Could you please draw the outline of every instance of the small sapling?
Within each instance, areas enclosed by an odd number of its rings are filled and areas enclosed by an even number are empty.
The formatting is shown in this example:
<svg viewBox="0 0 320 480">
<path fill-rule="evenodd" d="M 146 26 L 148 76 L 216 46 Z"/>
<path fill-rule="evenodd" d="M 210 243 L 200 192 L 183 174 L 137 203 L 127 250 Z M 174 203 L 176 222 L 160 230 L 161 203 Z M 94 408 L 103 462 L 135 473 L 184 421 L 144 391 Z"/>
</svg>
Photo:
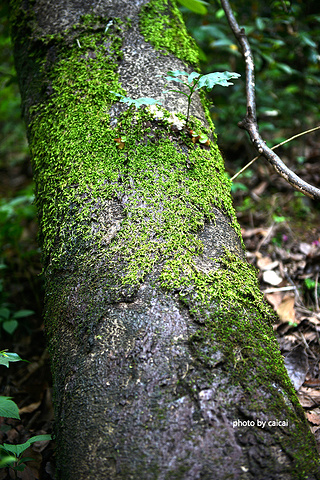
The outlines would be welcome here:
<svg viewBox="0 0 320 480">
<path fill-rule="evenodd" d="M 173 81 L 182 84 L 187 87 L 189 93 L 176 89 L 172 89 L 164 90 L 163 93 L 175 92 L 183 95 L 187 97 L 187 109 L 186 120 L 182 120 L 171 113 L 166 120 L 172 124 L 172 118 L 176 119 L 172 128 L 176 126 L 177 130 L 188 129 L 188 124 L 190 112 L 190 106 L 194 92 L 204 88 L 210 92 L 215 85 L 225 86 L 226 87 L 234 84 L 229 80 L 239 78 L 240 74 L 233 72 L 215 72 L 204 75 L 197 72 L 188 73 L 184 71 L 177 70 L 175 71 L 168 71 L 165 75 L 156 75 L 165 79 L 168 83 Z M 128 104 L 130 108 L 133 107 L 138 109 L 142 106 L 148 106 L 150 111 L 157 120 L 164 119 L 164 112 L 157 106 L 163 104 L 159 100 L 147 97 L 143 97 L 136 99 L 128 97 L 116 92 L 110 91 L 116 96 L 120 98 L 120 102 Z M 206 134 L 192 130 L 188 130 L 193 143 L 199 143 L 204 146 L 209 146 L 210 141 Z M 120 137 L 115 139 L 118 149 L 124 149 L 126 137 Z"/>
<path fill-rule="evenodd" d="M 215 85 L 225 86 L 226 87 L 234 84 L 229 80 L 239 78 L 240 74 L 233 72 L 215 72 L 204 75 L 196 72 L 189 73 L 179 70 L 166 72 L 166 75 L 158 75 L 166 79 L 168 83 L 172 81 L 180 83 L 188 87 L 189 93 L 184 92 L 176 89 L 172 89 L 164 90 L 163 93 L 174 92 L 185 95 L 187 97 L 188 107 L 187 105 L 186 125 L 188 124 L 191 102 L 193 93 L 202 88 L 206 88 L 207 91 L 211 91 Z M 184 79 L 178 78 L 180 77 L 184 77 Z"/>
</svg>

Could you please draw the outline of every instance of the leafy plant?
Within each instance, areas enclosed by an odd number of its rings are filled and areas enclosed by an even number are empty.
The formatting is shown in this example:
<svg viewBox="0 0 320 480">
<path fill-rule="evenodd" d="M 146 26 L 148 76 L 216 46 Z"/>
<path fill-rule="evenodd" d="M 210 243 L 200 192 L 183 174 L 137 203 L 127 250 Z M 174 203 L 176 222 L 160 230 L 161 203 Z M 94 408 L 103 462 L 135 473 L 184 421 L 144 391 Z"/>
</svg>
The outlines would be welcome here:
<svg viewBox="0 0 320 480">
<path fill-rule="evenodd" d="M 8 418 L 11 418 L 20 419 L 18 407 L 16 403 L 12 401 L 12 397 L 0 396 L 0 416 Z"/>
<path fill-rule="evenodd" d="M 303 128 L 318 121 L 320 117 L 317 99 L 319 87 L 319 74 L 318 47 L 320 39 L 318 4 L 313 0 L 306 2 L 293 0 L 288 3 L 281 0 L 272 2 L 251 0 L 247 1 L 240 0 L 234 4 L 236 16 L 239 24 L 244 27 L 253 51 L 255 63 L 259 126 L 262 136 L 273 137 L 273 144 L 282 140 L 276 135 L 280 132 L 285 135 L 282 129 Z M 231 30 L 219 1 L 207 4 L 207 15 L 203 17 L 190 13 L 190 7 L 186 4 L 181 8 L 187 28 L 197 43 L 199 49 L 202 72 L 206 73 L 214 70 L 235 70 L 244 76 L 245 68 L 242 56 Z M 215 91 L 215 105 L 211 112 L 217 131 L 221 134 L 220 142 L 233 144 L 246 137 L 245 133 L 237 128 L 237 122 L 244 117 L 246 110 L 246 102 L 244 92 L 244 86 L 239 84 L 230 93 L 219 87 Z M 236 120 L 230 123 L 230 118 Z"/>
<path fill-rule="evenodd" d="M 189 94 L 180 90 L 172 89 L 164 90 L 163 93 L 174 92 L 185 95 L 187 99 L 188 108 L 187 106 L 186 125 L 188 124 L 190 108 L 193 93 L 202 88 L 206 88 L 207 91 L 211 91 L 215 85 L 218 85 L 226 87 L 234 84 L 228 80 L 240 77 L 240 74 L 233 72 L 215 72 L 207 74 L 200 74 L 197 72 L 193 72 L 189 74 L 186 72 L 178 70 L 167 72 L 166 76 L 162 76 L 169 82 L 174 81 L 184 85 L 189 89 Z M 186 77 L 185 80 L 177 77 Z"/>
<path fill-rule="evenodd" d="M 16 479 L 18 471 L 23 471 L 26 466 L 25 463 L 26 462 L 34 459 L 30 457 L 22 457 L 22 454 L 34 443 L 38 441 L 46 441 L 52 438 L 50 434 L 43 435 L 38 435 L 33 437 L 22 444 L 13 445 L 7 444 L 0 445 L 0 468 L 11 467 L 16 473 Z M 0 416 L 2 417 L 20 419 L 18 406 L 12 401 L 11 397 L 0 396 Z M 9 367 L 9 362 L 25 361 L 17 354 L 8 352 L 4 351 L 0 351 L 0 364 Z"/>
<path fill-rule="evenodd" d="M 8 258 L 7 251 L 16 253 L 10 257 L 16 261 L 16 259 L 27 259 L 34 255 L 39 256 L 38 250 L 25 249 L 27 226 L 36 216 L 35 205 L 33 204 L 34 198 L 32 186 L 19 192 L 17 196 L 11 199 L 5 198 L 0 198 L 0 325 L 6 333 L 13 334 L 19 325 L 18 321 L 33 314 L 33 310 L 24 310 L 15 311 L 13 307 L 7 302 L 9 296 L 5 290 L 3 271 L 13 266 L 7 266 Z"/>
<path fill-rule="evenodd" d="M 189 74 L 186 72 L 178 70 L 168 72 L 164 75 L 156 75 L 162 77 L 168 82 L 173 81 L 184 85 L 188 88 L 189 93 L 184 92 L 176 89 L 172 89 L 164 90 L 163 93 L 175 92 L 183 95 L 187 97 L 187 102 L 186 127 L 189 120 L 190 107 L 193 93 L 202 88 L 206 88 L 207 91 L 211 91 L 215 85 L 218 85 L 226 87 L 234 84 L 229 80 L 239 78 L 240 74 L 233 72 L 215 72 L 204 75 L 194 71 Z M 143 97 L 135 99 L 123 95 L 113 91 L 110 92 L 120 98 L 120 102 L 128 104 L 130 107 L 133 106 L 137 109 L 144 105 L 157 105 L 162 104 L 159 100 L 147 97 Z M 208 137 L 203 134 L 196 132 L 192 132 L 191 136 L 198 139 L 196 140 L 204 144 L 208 141 Z M 184 79 L 178 77 L 180 77 L 187 77 Z"/>
<path fill-rule="evenodd" d="M 34 443 L 40 441 L 46 441 L 52 438 L 50 434 L 45 434 L 43 435 L 38 435 L 33 437 L 22 444 L 13 445 L 7 444 L 0 445 L 0 450 L 2 457 L 0 460 L 0 468 L 4 468 L 9 467 L 16 471 L 22 471 L 25 469 L 27 461 L 31 461 L 34 459 L 31 457 L 23 457 L 22 454 Z"/>
<path fill-rule="evenodd" d="M 5 303 L 0 306 L 0 322 L 4 330 L 8 333 L 12 335 L 15 331 L 19 325 L 18 320 L 19 319 L 25 318 L 34 314 L 35 312 L 31 310 L 22 310 L 12 313 L 10 309 L 6 306 L 7 304 Z"/>
<path fill-rule="evenodd" d="M 3 365 L 7 367 L 8 368 L 9 367 L 9 363 L 12 362 L 23 361 L 28 362 L 27 360 L 23 360 L 18 354 L 14 353 L 6 352 L 5 350 L 1 350 L 3 351 L 0 351 L 0 365 Z M 2 415 L 0 414 L 0 416 L 4 416 Z"/>
<path fill-rule="evenodd" d="M 120 102 L 128 104 L 130 107 L 133 106 L 138 109 L 143 106 L 146 105 L 150 105 L 161 104 L 161 102 L 152 98 L 146 97 L 141 97 L 137 99 L 134 99 L 130 97 L 127 97 L 123 95 L 113 91 L 110 92 L 112 93 L 120 98 Z"/>
<path fill-rule="evenodd" d="M 0 416 L 2 417 L 20 419 L 19 412 L 18 408 L 15 402 L 12 401 L 11 397 L 0 396 Z M 5 365 L 8 369 L 10 361 L 11 362 L 23 361 L 18 354 L 7 352 L 3 350 L 0 353 L 0 365 Z"/>
<path fill-rule="evenodd" d="M 196 131 L 190 130 L 189 132 L 192 137 L 192 142 L 194 143 L 198 142 L 205 145 L 205 144 L 209 144 L 209 140 L 208 136 L 204 133 Z"/>
<path fill-rule="evenodd" d="M 36 214 L 36 206 L 33 204 L 34 200 L 33 187 L 31 184 L 30 187 L 19 192 L 19 195 L 13 198 L 0 198 L 0 247 L 2 250 L 3 246 L 9 244 L 19 249 L 19 242 L 23 233 L 23 223 L 27 220 L 31 220 L 35 218 Z"/>
</svg>

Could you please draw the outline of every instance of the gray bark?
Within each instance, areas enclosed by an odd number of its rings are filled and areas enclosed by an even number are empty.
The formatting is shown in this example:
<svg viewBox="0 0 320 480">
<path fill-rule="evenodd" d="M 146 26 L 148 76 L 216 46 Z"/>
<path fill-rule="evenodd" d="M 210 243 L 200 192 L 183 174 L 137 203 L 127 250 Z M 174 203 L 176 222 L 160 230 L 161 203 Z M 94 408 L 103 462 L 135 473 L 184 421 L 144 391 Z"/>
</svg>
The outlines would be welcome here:
<svg viewBox="0 0 320 480">
<path fill-rule="evenodd" d="M 51 90 L 50 68 L 68 57 L 82 23 L 82 16 L 89 13 L 108 21 L 115 18 L 132 21 L 122 43 L 123 58 L 118 60 L 119 80 L 129 96 L 161 98 L 169 111 L 185 112 L 184 96 L 162 96 L 163 83 L 154 79 L 155 74 L 190 67 L 170 53 L 166 55 L 144 39 L 139 28 L 139 12 L 145 1 L 117 2 L 105 0 L 94 2 L 37 0 L 27 7 L 24 2 L 12 3 L 12 18 L 16 60 L 34 164 L 46 279 L 46 326 L 54 379 L 57 452 L 57 479 L 163 480 L 272 479 L 320 478 L 315 443 L 285 372 L 281 355 L 275 346 L 266 357 L 254 356 L 259 344 L 275 344 L 271 324 L 262 316 L 256 298 L 236 308 L 243 321 L 239 326 L 232 304 L 226 309 L 228 291 L 222 299 L 224 310 L 217 304 L 219 296 L 211 295 L 209 304 L 199 306 L 196 286 L 184 283 L 171 289 L 162 287 L 160 277 L 172 252 L 160 255 L 152 270 L 141 274 L 134 283 L 123 283 L 129 260 L 120 253 L 109 252 L 116 240 L 121 247 L 121 234 L 124 223 L 150 228 L 149 237 L 166 245 L 161 195 L 169 197 L 158 169 L 150 163 L 160 200 L 153 198 L 148 205 L 137 180 L 131 184 L 125 169 L 115 181 L 129 186 L 124 193 L 98 197 L 90 196 L 90 186 L 85 193 L 49 161 L 54 155 L 59 166 L 61 152 L 57 153 L 49 132 L 45 141 L 46 147 L 40 159 L 35 152 L 39 110 L 32 108 L 53 100 L 58 106 L 60 97 Z M 192 267 L 196 273 L 209 276 L 223 264 L 219 260 L 227 250 L 242 260 L 244 253 L 230 216 L 221 205 L 212 205 L 211 218 L 204 217 L 203 228 L 187 232 L 203 246 L 194 254 Z M 91 238 L 74 228 L 78 213 L 90 204 L 90 213 L 85 221 L 93 233 Z M 110 124 L 116 128 L 118 116 L 127 108 L 117 103 L 109 106 Z M 46 215 L 58 218 L 54 238 L 47 238 Z M 289 419 L 288 426 L 258 426 L 257 421 L 274 421 L 278 412 L 279 420 Z M 193 103 L 192 115 L 206 122 L 199 97 Z M 234 346 L 222 334 L 227 325 L 234 325 Z M 57 186 L 56 197 L 44 193 L 53 176 Z M 82 168 L 81 147 L 72 160 L 75 170 Z M 55 211 L 61 197 L 65 198 L 66 210 Z M 53 116 L 48 119 L 48 132 L 59 120 Z M 158 216 L 161 227 L 156 229 L 150 219 Z M 69 29 L 69 34 L 62 39 L 64 50 L 57 36 Z M 235 427 L 234 421 L 246 422 L 246 426 Z M 233 275 L 231 262 L 223 267 Z M 243 344 L 237 336 L 243 327 Z M 67 152 L 73 142 L 69 140 L 65 143 Z M 88 184 L 95 181 L 88 172 Z M 208 319 L 214 326 L 211 336 Z M 69 129 L 66 125 L 61 131 L 62 136 Z M 132 221 L 127 215 L 131 204 Z M 188 151 L 182 147 L 187 163 Z M 235 292 L 243 287 L 234 284 Z M 75 191 L 69 204 L 68 195 Z M 246 371 L 247 362 L 254 366 Z M 89 116 L 88 125 L 95 122 Z"/>
</svg>

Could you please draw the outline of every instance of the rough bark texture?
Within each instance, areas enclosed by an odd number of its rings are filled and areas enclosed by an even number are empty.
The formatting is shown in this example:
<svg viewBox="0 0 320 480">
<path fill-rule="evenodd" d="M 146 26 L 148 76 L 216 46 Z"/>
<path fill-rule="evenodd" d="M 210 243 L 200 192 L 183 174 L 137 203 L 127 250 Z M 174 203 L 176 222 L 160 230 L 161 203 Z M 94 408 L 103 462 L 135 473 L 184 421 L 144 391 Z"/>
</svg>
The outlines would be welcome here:
<svg viewBox="0 0 320 480">
<path fill-rule="evenodd" d="M 36 0 L 32 2 L 12 2 L 13 39 L 34 170 L 46 282 L 46 326 L 54 376 L 57 452 L 57 479 L 163 480 L 274 479 L 320 478 L 315 444 L 288 377 L 272 331 L 271 315 L 260 296 L 254 273 L 246 263 L 221 158 L 212 134 L 209 148 L 193 144 L 187 132 L 179 129 L 166 112 L 186 114 L 185 96 L 163 96 L 163 80 L 155 76 L 174 69 L 185 70 L 196 56 L 171 3 L 161 2 L 100 0 L 96 2 Z M 164 120 L 144 109 L 136 112 L 117 102 L 111 91 L 125 92 L 128 96 L 162 98 Z M 192 103 L 192 127 L 208 132 L 206 116 L 199 97 Z"/>
</svg>

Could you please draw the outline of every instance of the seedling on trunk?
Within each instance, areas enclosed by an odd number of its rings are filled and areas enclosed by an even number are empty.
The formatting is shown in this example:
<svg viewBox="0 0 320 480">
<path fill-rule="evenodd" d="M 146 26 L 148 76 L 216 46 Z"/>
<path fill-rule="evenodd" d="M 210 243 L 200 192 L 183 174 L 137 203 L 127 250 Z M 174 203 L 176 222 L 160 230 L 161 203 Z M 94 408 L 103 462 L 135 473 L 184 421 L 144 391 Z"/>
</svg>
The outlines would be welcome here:
<svg viewBox="0 0 320 480">
<path fill-rule="evenodd" d="M 189 119 L 190 107 L 193 93 L 202 88 L 206 88 L 207 91 L 211 91 L 214 86 L 217 85 L 226 86 L 232 85 L 234 84 L 228 80 L 239 78 L 240 74 L 233 72 L 214 72 L 206 75 L 195 72 L 189 74 L 186 72 L 178 70 L 166 72 L 168 74 L 162 76 L 168 82 L 174 81 L 184 85 L 189 89 L 189 93 L 184 92 L 176 89 L 172 89 L 164 90 L 163 93 L 174 92 L 187 96 L 188 108 L 187 106 L 186 124 L 187 126 Z M 184 80 L 177 77 L 186 77 Z"/>
</svg>

